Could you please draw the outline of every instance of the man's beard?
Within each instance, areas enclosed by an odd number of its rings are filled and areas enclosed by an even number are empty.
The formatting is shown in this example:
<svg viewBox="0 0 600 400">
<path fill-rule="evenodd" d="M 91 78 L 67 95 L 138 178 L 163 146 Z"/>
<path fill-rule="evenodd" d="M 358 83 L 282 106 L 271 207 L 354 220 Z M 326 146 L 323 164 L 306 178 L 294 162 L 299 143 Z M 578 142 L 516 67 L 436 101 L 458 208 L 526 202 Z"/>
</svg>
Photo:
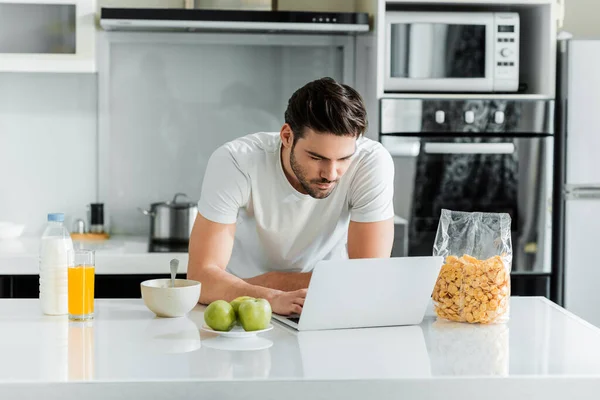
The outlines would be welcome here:
<svg viewBox="0 0 600 400">
<path fill-rule="evenodd" d="M 332 182 L 325 179 L 309 180 L 306 178 L 306 174 L 304 170 L 297 161 L 294 154 L 294 149 L 295 145 L 293 145 L 290 154 L 290 162 L 291 168 L 296 177 L 303 188 L 311 197 L 318 199 L 323 199 L 328 197 L 332 193 L 336 186 L 337 181 Z M 310 186 L 316 184 L 326 184 L 328 183 L 332 183 L 332 188 L 328 191 L 320 190 L 319 188 Z"/>
</svg>

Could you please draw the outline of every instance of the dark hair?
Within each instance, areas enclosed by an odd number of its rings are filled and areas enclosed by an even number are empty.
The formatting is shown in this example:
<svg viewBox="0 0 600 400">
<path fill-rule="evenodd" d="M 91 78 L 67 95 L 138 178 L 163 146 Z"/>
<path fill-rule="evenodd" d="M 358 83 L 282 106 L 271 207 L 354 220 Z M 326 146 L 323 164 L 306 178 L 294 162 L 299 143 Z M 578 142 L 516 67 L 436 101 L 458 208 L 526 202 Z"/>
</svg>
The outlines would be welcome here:
<svg viewBox="0 0 600 400">
<path fill-rule="evenodd" d="M 308 83 L 293 94 L 289 100 L 285 115 L 285 122 L 289 124 L 294 134 L 294 142 L 304 136 L 305 129 L 308 128 L 320 133 L 327 133 L 342 136 L 353 136 L 358 137 L 365 133 L 368 124 L 365 106 L 362 98 L 359 93 L 348 85 L 340 84 L 328 76 Z"/>
</svg>

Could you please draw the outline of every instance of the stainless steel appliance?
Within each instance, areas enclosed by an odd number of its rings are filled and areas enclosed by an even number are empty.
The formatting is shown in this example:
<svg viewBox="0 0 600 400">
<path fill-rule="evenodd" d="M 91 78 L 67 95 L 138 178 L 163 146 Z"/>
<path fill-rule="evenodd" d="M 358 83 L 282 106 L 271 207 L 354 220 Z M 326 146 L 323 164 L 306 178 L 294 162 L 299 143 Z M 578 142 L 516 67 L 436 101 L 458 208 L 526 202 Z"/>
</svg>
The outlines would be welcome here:
<svg viewBox="0 0 600 400">
<path fill-rule="evenodd" d="M 600 269 L 597 265 L 600 257 L 600 159 L 597 152 L 600 147 L 600 52 L 600 40 L 571 40 L 559 40 L 558 66 L 559 80 L 557 95 L 558 122 L 557 139 L 557 180 L 561 190 L 556 195 L 556 223 L 559 233 L 555 247 L 555 263 L 560 272 L 556 277 L 558 291 L 557 296 L 559 304 L 563 304 L 567 309 L 595 325 L 600 326 L 600 292 L 597 284 L 600 279 Z"/>
<path fill-rule="evenodd" d="M 151 204 L 150 210 L 139 209 L 141 212 L 150 217 L 150 237 L 151 247 L 159 248 L 168 247 L 172 245 L 176 247 L 187 246 L 194 223 L 198 213 L 197 203 L 189 201 L 184 193 L 177 193 L 171 201 L 155 203 Z M 188 201 L 182 201 L 178 199 L 184 196 Z"/>
<path fill-rule="evenodd" d="M 184 5 L 185 9 L 217 9 L 222 10 L 226 9 L 243 10 L 254 10 L 271 11 L 277 9 L 277 0 L 185 0 Z"/>
<path fill-rule="evenodd" d="M 520 19 L 518 13 L 480 12 L 419 12 L 391 11 L 386 13 L 385 21 L 385 66 L 384 91 L 389 92 L 515 92 L 519 89 L 519 63 Z"/>
<path fill-rule="evenodd" d="M 394 205 L 397 215 L 409 221 L 408 254 L 412 256 L 431 255 L 440 215 L 442 208 L 463 211 L 508 212 L 512 219 L 513 265 L 513 294 L 548 295 L 550 290 L 552 226 L 551 205 L 553 189 L 554 101 L 535 101 L 463 99 L 434 100 L 404 99 L 382 99 L 381 104 L 380 140 L 394 157 L 396 172 Z"/>
<path fill-rule="evenodd" d="M 141 8 L 110 8 L 102 7 L 101 12 L 100 25 L 106 30 L 146 30 L 193 31 L 200 30 L 225 31 L 271 32 L 275 31 L 286 32 L 302 32 L 315 33 L 319 32 L 340 33 L 369 32 L 369 16 L 365 13 L 323 12 L 223 10 L 181 9 L 167 8 L 163 9 Z"/>
</svg>

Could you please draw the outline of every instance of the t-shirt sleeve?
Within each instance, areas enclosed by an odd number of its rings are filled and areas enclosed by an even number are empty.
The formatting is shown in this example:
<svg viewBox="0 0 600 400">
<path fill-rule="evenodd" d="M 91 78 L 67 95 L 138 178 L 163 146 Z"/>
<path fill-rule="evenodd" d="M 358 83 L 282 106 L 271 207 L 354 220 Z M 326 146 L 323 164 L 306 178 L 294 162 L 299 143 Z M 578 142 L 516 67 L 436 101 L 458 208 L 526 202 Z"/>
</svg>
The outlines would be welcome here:
<svg viewBox="0 0 600 400">
<path fill-rule="evenodd" d="M 202 190 L 198 206 L 199 213 L 205 218 L 214 222 L 225 224 L 231 224 L 236 222 L 239 209 L 247 204 L 250 192 L 250 186 L 249 177 L 242 169 L 227 147 L 223 146 L 215 151 L 211 156 L 208 162 L 202 186 Z"/>
<path fill-rule="evenodd" d="M 362 160 L 361 164 L 358 168 L 350 188 L 350 216 L 352 221 L 359 222 L 376 222 L 386 220 L 394 217 L 393 201 L 394 185 L 394 164 L 391 155 L 382 145 L 376 149 Z"/>
</svg>

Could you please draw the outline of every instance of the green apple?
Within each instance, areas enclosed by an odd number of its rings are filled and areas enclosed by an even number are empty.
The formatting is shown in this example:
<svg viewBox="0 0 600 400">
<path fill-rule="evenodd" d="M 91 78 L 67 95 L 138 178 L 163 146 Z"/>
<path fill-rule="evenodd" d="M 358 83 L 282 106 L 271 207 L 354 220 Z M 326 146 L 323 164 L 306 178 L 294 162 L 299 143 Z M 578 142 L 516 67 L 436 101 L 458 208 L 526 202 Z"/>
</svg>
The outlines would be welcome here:
<svg viewBox="0 0 600 400">
<path fill-rule="evenodd" d="M 240 322 L 245 331 L 253 331 L 265 329 L 268 327 L 271 320 L 272 310 L 269 302 L 264 299 L 256 299 L 252 300 L 247 300 L 242 302 L 239 307 L 238 316 Z"/>
<path fill-rule="evenodd" d="M 236 317 L 238 315 L 239 307 L 243 301 L 250 300 L 254 300 L 254 298 L 249 296 L 242 296 L 240 297 L 239 297 L 230 302 L 231 306 L 233 307 L 234 311 L 236 313 Z"/>
<path fill-rule="evenodd" d="M 204 320 L 209 327 L 216 331 L 228 331 L 232 329 L 236 322 L 236 315 L 231 305 L 226 300 L 216 300 L 208 305 L 204 312 Z"/>
</svg>

